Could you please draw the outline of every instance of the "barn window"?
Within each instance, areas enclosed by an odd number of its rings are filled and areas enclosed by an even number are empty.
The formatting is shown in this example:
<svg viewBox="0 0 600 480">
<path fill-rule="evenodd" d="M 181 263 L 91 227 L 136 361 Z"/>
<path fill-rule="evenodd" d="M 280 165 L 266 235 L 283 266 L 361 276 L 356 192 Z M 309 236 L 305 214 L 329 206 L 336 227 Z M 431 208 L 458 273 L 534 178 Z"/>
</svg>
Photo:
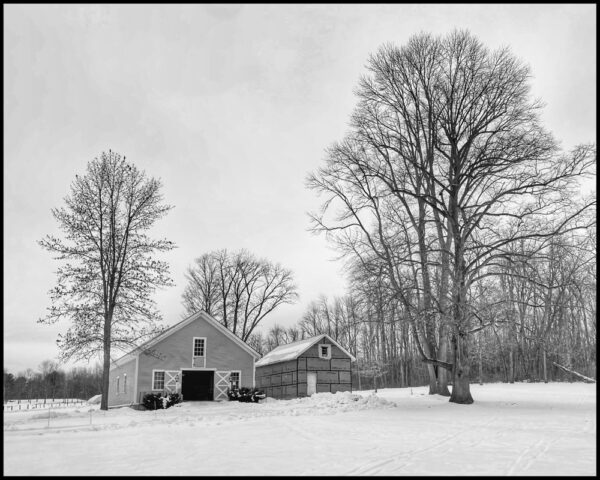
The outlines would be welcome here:
<svg viewBox="0 0 600 480">
<path fill-rule="evenodd" d="M 152 389 L 155 390 L 164 390 L 165 372 L 161 370 L 154 370 L 153 373 L 153 382 Z"/>
<path fill-rule="evenodd" d="M 123 391 L 123 393 L 127 393 L 127 374 L 124 374 Z"/>
<path fill-rule="evenodd" d="M 119 390 L 120 378 L 121 377 L 117 376 L 116 381 L 116 392 L 117 396 L 119 394 Z"/>
<path fill-rule="evenodd" d="M 320 344 L 318 345 L 319 353 L 319 357 L 325 359 L 330 359 L 331 357 L 331 345 L 324 344 Z"/>
<path fill-rule="evenodd" d="M 240 389 L 240 373 L 241 372 L 237 371 L 235 372 L 231 372 L 230 375 L 230 388 L 232 389 L 236 388 Z"/>
<path fill-rule="evenodd" d="M 205 338 L 201 338 L 195 337 L 193 341 L 194 341 L 193 356 L 196 357 L 204 357 L 205 355 Z"/>
</svg>

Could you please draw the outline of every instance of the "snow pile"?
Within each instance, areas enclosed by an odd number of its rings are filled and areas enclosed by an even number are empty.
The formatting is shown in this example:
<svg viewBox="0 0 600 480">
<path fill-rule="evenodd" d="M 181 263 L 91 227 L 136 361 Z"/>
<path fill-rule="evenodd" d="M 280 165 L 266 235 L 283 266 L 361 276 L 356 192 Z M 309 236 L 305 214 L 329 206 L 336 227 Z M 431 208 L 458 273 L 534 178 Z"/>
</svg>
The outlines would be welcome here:
<svg viewBox="0 0 600 480">
<path fill-rule="evenodd" d="M 92 397 L 86 402 L 89 404 L 100 404 L 101 402 L 101 395 L 96 395 Z"/>
<path fill-rule="evenodd" d="M 47 411 L 42 413 L 38 413 L 34 415 L 31 416 L 31 420 L 40 419 L 54 418 L 65 417 L 70 417 L 71 413 L 69 412 L 53 410 L 49 410 Z"/>
<path fill-rule="evenodd" d="M 319 408 L 339 409 L 344 411 L 353 410 L 358 410 L 376 408 L 389 408 L 396 407 L 395 403 L 380 397 L 374 392 L 367 396 L 356 394 L 349 392 L 336 392 L 335 394 L 329 393 L 317 393 L 309 397 L 298 399 L 301 403 L 312 405 Z"/>
<path fill-rule="evenodd" d="M 252 417 L 263 416 L 287 416 L 312 415 L 321 416 L 368 409 L 383 409 L 397 407 L 396 403 L 380 397 L 374 393 L 367 395 L 354 394 L 350 392 L 337 392 L 333 394 L 328 392 L 314 394 L 309 397 L 298 398 L 287 400 L 279 400 L 268 397 L 257 405 L 249 405 L 243 407 L 246 417 L 249 413 Z"/>
</svg>

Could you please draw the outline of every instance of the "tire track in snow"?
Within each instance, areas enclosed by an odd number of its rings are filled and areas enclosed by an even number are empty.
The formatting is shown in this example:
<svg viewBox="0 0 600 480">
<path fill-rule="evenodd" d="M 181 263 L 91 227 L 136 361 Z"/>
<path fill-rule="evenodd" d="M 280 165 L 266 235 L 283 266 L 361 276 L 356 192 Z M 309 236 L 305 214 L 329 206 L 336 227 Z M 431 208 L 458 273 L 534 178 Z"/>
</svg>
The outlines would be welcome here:
<svg viewBox="0 0 600 480">
<path fill-rule="evenodd" d="M 350 470 L 342 474 L 347 476 L 362 475 L 376 475 L 380 473 L 383 467 L 392 464 L 402 464 L 396 466 L 400 469 L 409 465 L 408 459 L 416 454 L 420 454 L 431 450 L 441 446 L 447 443 L 454 438 L 466 432 L 470 431 L 474 428 L 470 426 L 457 432 L 447 435 L 439 440 L 423 448 L 401 453 L 396 453 L 383 459 L 373 461 L 361 466 Z M 480 427 L 485 427 L 495 422 L 498 417 L 492 417 L 494 418 L 475 426 Z M 401 476 L 403 472 L 387 473 Z"/>
<path fill-rule="evenodd" d="M 558 438 L 551 440 L 543 438 L 534 444 L 524 449 L 512 463 L 505 475 L 510 476 L 524 472 L 525 472 L 535 463 L 537 459 L 545 454 L 553 444 L 559 440 Z"/>
</svg>

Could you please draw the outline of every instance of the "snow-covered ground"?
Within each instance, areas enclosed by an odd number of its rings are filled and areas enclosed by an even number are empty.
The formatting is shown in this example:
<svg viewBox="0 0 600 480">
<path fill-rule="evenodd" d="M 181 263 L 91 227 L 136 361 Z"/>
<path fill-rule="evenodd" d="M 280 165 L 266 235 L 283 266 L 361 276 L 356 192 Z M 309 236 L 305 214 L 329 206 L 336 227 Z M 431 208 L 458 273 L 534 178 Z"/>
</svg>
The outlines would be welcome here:
<svg viewBox="0 0 600 480">
<path fill-rule="evenodd" d="M 403 475 L 596 475 L 596 385 L 579 383 L 501 384 L 472 385 L 473 405 L 451 404 L 446 397 L 426 395 L 427 388 L 382 389 L 376 392 L 317 394 L 312 397 L 285 401 L 268 399 L 258 404 L 231 402 L 188 402 L 166 410 L 138 411 L 127 408 L 99 411 L 97 405 L 46 412 L 17 412 L 4 414 L 4 475 Z"/>
</svg>

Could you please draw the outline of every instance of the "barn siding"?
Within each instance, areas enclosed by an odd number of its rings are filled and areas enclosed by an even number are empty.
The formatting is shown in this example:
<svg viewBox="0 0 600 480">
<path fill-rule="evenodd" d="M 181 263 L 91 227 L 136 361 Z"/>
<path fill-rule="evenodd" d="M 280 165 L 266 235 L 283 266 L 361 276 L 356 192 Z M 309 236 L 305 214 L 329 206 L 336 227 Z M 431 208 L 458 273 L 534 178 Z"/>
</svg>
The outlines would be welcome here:
<svg viewBox="0 0 600 480">
<path fill-rule="evenodd" d="M 351 391 L 350 375 L 351 369 L 351 358 L 338 347 L 325 340 L 318 342 L 301 355 L 298 361 L 302 360 L 306 362 L 306 371 L 302 377 L 303 389 L 298 389 L 298 396 L 306 396 L 307 392 L 306 379 L 306 372 L 314 372 L 317 372 L 317 393 L 324 392 Z M 328 360 L 319 358 L 319 345 L 331 345 L 331 359 Z M 299 386 L 300 384 L 300 375 L 299 377 Z"/>
<path fill-rule="evenodd" d="M 317 373 L 317 392 L 324 392 L 351 391 L 351 360 L 343 351 L 325 339 L 311 347 L 297 359 L 263 366 L 256 368 L 256 378 L 257 384 L 267 396 L 274 398 L 287 399 L 307 396 L 307 371 L 313 371 Z M 331 359 L 325 359 L 319 358 L 318 344 L 331 344 Z"/>
<path fill-rule="evenodd" d="M 199 318 L 165 338 L 152 347 L 163 358 L 158 358 L 146 353 L 141 353 L 139 357 L 138 402 L 141 402 L 142 394 L 152 391 L 152 370 L 173 370 L 188 369 L 192 368 L 193 342 L 193 337 L 206 337 L 206 368 L 221 371 L 229 371 L 236 370 L 241 371 L 241 377 L 240 386 L 254 387 L 253 379 L 254 369 L 253 357 L 236 343 L 203 319 Z"/>
<path fill-rule="evenodd" d="M 298 380 L 297 363 L 295 359 L 290 361 L 258 367 L 256 367 L 256 380 L 258 387 L 262 389 L 267 396 L 274 398 L 295 398 L 297 395 L 297 384 Z"/>
<path fill-rule="evenodd" d="M 134 403 L 134 393 L 136 378 L 136 358 L 134 358 L 120 366 L 116 366 L 111 369 L 109 375 L 109 381 L 108 404 L 109 407 L 114 406 L 126 405 Z M 127 374 L 127 383 L 126 390 L 124 393 L 124 374 Z M 116 380 L 119 376 L 119 392 L 116 391 Z"/>
</svg>

